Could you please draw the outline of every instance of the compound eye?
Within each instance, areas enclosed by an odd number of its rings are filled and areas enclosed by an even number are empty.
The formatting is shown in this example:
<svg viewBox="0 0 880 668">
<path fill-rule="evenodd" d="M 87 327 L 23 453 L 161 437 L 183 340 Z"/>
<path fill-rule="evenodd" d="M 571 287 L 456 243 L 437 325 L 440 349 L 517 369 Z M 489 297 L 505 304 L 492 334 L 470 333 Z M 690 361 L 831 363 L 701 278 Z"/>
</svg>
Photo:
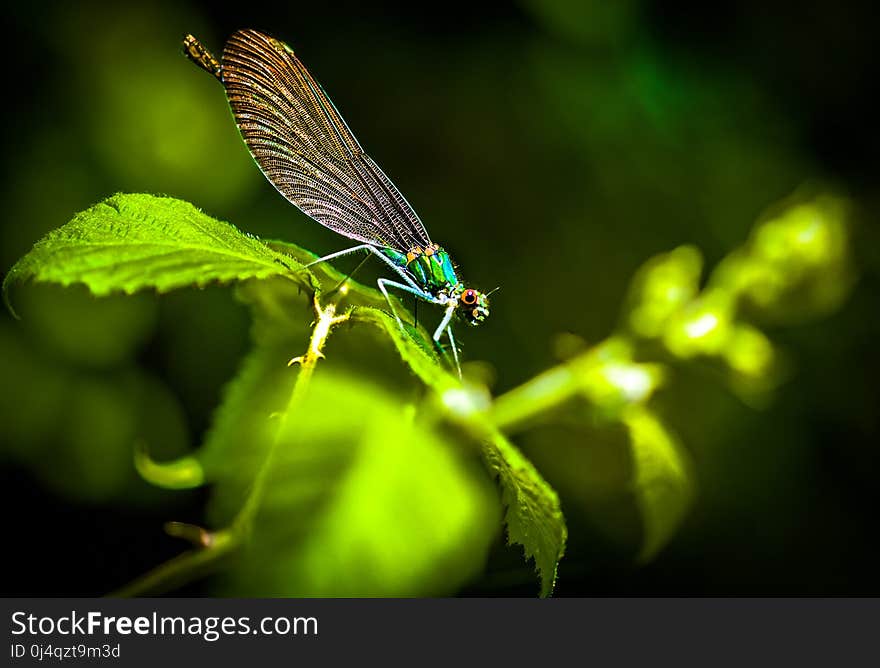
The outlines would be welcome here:
<svg viewBox="0 0 880 668">
<path fill-rule="evenodd" d="M 477 292 L 472 289 L 466 289 L 462 294 L 460 298 L 463 304 L 469 306 L 474 306 L 477 302 Z"/>
</svg>

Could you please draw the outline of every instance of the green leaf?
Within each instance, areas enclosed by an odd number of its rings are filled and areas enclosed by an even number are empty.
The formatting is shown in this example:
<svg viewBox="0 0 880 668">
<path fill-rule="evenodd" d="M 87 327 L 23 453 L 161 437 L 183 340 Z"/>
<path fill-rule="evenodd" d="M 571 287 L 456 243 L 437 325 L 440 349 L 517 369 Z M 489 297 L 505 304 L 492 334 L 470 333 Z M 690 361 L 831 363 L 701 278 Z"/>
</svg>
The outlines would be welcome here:
<svg viewBox="0 0 880 668">
<path fill-rule="evenodd" d="M 226 594 L 289 596 L 420 596 L 452 593 L 481 571 L 499 521 L 497 501 L 487 474 L 430 426 L 417 419 L 414 408 L 401 409 L 399 400 L 378 386 L 335 373 L 323 364 L 312 379 L 300 411 L 285 421 L 246 549 L 217 587 Z M 298 371 L 285 365 L 286 347 L 259 347 L 250 355 L 238 379 L 230 387 L 201 457 L 207 476 L 215 484 L 210 513 L 214 526 L 227 526 L 239 512 L 278 427 L 285 398 Z"/>
<path fill-rule="evenodd" d="M 185 286 L 203 286 L 212 282 L 226 282 L 282 275 L 304 285 L 310 285 L 308 273 L 295 273 L 296 265 L 289 256 L 272 250 L 261 241 L 205 214 L 189 203 L 176 199 L 145 194 L 118 194 L 76 215 L 69 223 L 47 235 L 10 270 L 3 283 L 4 297 L 10 285 L 28 280 L 66 285 L 83 282 L 96 296 L 119 291 L 130 294 L 149 287 L 161 292 Z"/>
<path fill-rule="evenodd" d="M 480 411 L 468 409 L 468 391 L 438 360 L 436 350 L 426 331 L 409 328 L 402 332 L 393 317 L 378 308 L 359 306 L 351 313 L 351 322 L 371 324 L 391 339 L 403 361 L 420 380 L 434 391 L 443 406 L 443 411 L 461 427 L 467 439 L 479 444 L 486 465 L 498 482 L 505 509 L 508 542 L 523 545 L 526 557 L 533 559 L 540 578 L 542 596 L 552 593 L 558 562 L 564 552 L 567 532 L 557 495 L 525 457 L 491 425 Z M 284 367 L 285 361 L 299 350 L 289 340 L 295 323 L 284 321 L 295 312 L 282 292 L 264 283 L 242 287 L 242 296 L 254 307 L 256 319 L 255 336 L 264 348 L 254 353 L 243 368 L 238 380 L 229 386 L 223 408 L 218 414 L 201 459 L 209 476 L 223 476 L 226 467 L 237 468 L 239 459 L 227 456 L 243 436 L 232 427 L 249 414 L 253 421 L 244 431 L 248 434 L 262 434 L 259 440 L 269 439 L 274 418 L 268 416 L 283 410 L 295 373 Z M 344 275 L 323 277 L 315 272 L 322 285 L 338 283 Z M 225 516 L 230 517 L 243 499 L 237 498 L 225 511 Z M 243 455 L 260 459 L 260 450 L 251 448 Z M 365 303 L 373 290 L 361 288 L 368 292 L 360 302 Z M 293 254 L 297 260 L 308 262 L 308 257 Z M 280 341 L 282 331 L 286 333 L 287 343 Z M 267 380 L 269 372 L 274 373 L 274 380 Z M 291 247 L 290 253 L 303 252 Z M 325 372 L 320 368 L 316 377 Z M 304 336 L 300 348 L 306 344 Z"/>
<path fill-rule="evenodd" d="M 423 346 L 422 339 L 414 334 L 409 335 L 402 333 L 393 318 L 382 312 L 372 309 L 359 309 L 352 317 L 372 323 L 388 332 L 402 358 L 426 385 L 433 388 L 450 417 L 480 445 L 485 462 L 498 481 L 505 510 L 505 521 L 509 543 L 522 545 L 527 558 L 533 559 L 541 582 L 541 596 L 550 596 L 554 587 L 558 563 L 563 555 L 567 538 L 567 530 L 557 494 L 524 455 L 492 425 L 479 407 L 479 398 L 475 396 L 437 362 Z"/>
<path fill-rule="evenodd" d="M 399 397 L 372 383 L 358 380 L 335 364 L 344 338 L 365 336 L 364 327 L 350 331 L 342 324 L 327 346 L 327 359 L 318 365 L 296 413 L 285 417 L 299 369 L 286 363 L 307 348 L 310 306 L 289 283 L 273 280 L 243 285 L 238 294 L 253 309 L 255 348 L 247 357 L 236 379 L 228 386 L 205 443 L 197 455 L 207 482 L 214 484 L 210 510 L 210 525 L 221 528 L 235 521 L 250 496 L 258 472 L 277 438 L 260 502 L 240 557 L 216 586 L 223 593 L 284 596 L 394 596 L 451 594 L 483 570 L 489 546 L 500 527 L 499 505 L 490 480 L 475 453 L 462 448 L 435 428 L 429 415 L 417 417 L 415 406 L 402 406 Z M 324 287 L 337 277 L 316 275 Z"/>
<path fill-rule="evenodd" d="M 567 529 L 557 494 L 524 455 L 498 431 L 493 432 L 490 439 L 481 440 L 484 456 L 490 469 L 496 474 L 501 488 L 508 542 L 522 545 L 527 558 L 533 559 L 541 581 L 541 596 L 550 596 L 555 584 L 558 564 L 564 554 L 567 538 Z"/>
<path fill-rule="evenodd" d="M 297 371 L 286 364 L 291 352 L 276 346 L 259 346 L 252 350 L 244 360 L 238 374 L 224 389 L 222 401 L 215 414 L 204 444 L 197 454 L 207 481 L 216 481 L 236 474 L 236 470 L 242 466 L 255 472 L 276 433 L 279 420 L 293 386 Z M 243 503 L 242 499 L 228 499 L 232 503 L 225 514 L 233 515 Z"/>
<path fill-rule="evenodd" d="M 204 475 L 200 461 L 196 457 L 186 456 L 166 462 L 157 462 L 150 457 L 145 443 L 139 442 L 134 454 L 134 460 L 135 468 L 144 480 L 158 487 L 169 489 L 190 489 L 198 487 L 204 484 Z"/>
<path fill-rule="evenodd" d="M 436 347 L 427 332 L 422 328 L 416 329 L 406 325 L 406 332 L 402 331 L 393 317 L 384 311 L 370 307 L 360 307 L 353 311 L 351 317 L 352 321 L 368 323 L 378 328 L 390 338 L 402 360 L 421 381 L 441 396 L 444 391 L 460 387 L 460 381 L 455 377 L 441 364 Z"/>
<path fill-rule="evenodd" d="M 690 462 L 683 448 L 658 418 L 643 406 L 636 405 L 629 408 L 623 415 L 623 421 L 629 432 L 635 472 L 634 488 L 643 523 L 643 536 L 639 559 L 643 562 L 650 560 L 669 540 L 677 529 L 694 496 Z"/>
</svg>

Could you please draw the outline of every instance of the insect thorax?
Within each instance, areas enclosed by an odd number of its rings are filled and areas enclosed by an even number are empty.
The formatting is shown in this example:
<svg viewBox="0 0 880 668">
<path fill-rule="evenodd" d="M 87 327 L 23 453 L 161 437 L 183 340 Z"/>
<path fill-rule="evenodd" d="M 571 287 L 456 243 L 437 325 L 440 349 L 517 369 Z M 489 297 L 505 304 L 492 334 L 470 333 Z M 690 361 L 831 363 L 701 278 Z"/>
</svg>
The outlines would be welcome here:
<svg viewBox="0 0 880 668">
<path fill-rule="evenodd" d="M 424 290 L 432 295 L 436 296 L 442 291 L 450 291 L 460 283 L 455 271 L 452 261 L 448 253 L 436 244 L 432 244 L 426 247 L 413 247 L 406 254 L 386 247 L 382 252 L 398 266 L 405 269 Z"/>
</svg>

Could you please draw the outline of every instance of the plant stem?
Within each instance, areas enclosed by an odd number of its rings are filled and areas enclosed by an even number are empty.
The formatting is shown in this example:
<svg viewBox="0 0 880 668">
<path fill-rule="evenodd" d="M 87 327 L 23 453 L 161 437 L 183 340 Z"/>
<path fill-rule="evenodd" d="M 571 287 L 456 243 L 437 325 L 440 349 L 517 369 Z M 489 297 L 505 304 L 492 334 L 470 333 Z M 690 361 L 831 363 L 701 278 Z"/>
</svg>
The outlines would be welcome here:
<svg viewBox="0 0 880 668">
<path fill-rule="evenodd" d="M 299 364 L 300 368 L 285 411 L 281 416 L 275 435 L 270 444 L 245 503 L 228 528 L 212 532 L 188 525 L 182 529 L 176 524 L 169 533 L 190 539 L 197 544 L 198 548 L 178 555 L 109 595 L 113 597 L 129 597 L 161 593 L 210 572 L 221 558 L 232 552 L 248 539 L 264 494 L 265 486 L 291 414 L 297 412 L 305 395 L 318 360 L 324 357 L 323 350 L 332 326 L 348 319 L 350 314 L 336 315 L 336 306 L 333 302 L 322 308 L 315 295 L 314 306 L 317 317 L 306 353 L 290 361 L 288 365 Z"/>
<path fill-rule="evenodd" d="M 240 538 L 229 529 L 209 533 L 210 541 L 204 547 L 187 551 L 167 561 L 108 595 L 112 597 L 127 598 L 148 595 L 158 595 L 210 572 L 221 558 L 234 550 L 240 543 Z"/>
<path fill-rule="evenodd" d="M 508 433 L 516 432 L 532 419 L 551 410 L 576 394 L 578 387 L 574 374 L 568 365 L 562 364 L 544 372 L 497 398 L 493 404 L 490 414 L 491 420 L 497 428 Z"/>
<path fill-rule="evenodd" d="M 316 295 L 314 302 L 317 319 L 313 328 L 308 349 L 305 355 L 291 359 L 288 365 L 299 364 L 300 368 L 285 411 L 281 415 L 277 430 L 255 479 L 250 493 L 244 505 L 232 524 L 232 529 L 238 536 L 245 537 L 249 533 L 263 497 L 265 485 L 278 449 L 279 444 L 283 437 L 290 415 L 296 413 L 305 395 L 318 360 L 325 356 L 322 351 L 330 332 L 332 326 L 348 319 L 348 313 L 339 316 L 335 314 L 336 305 L 332 302 L 322 309 Z"/>
</svg>

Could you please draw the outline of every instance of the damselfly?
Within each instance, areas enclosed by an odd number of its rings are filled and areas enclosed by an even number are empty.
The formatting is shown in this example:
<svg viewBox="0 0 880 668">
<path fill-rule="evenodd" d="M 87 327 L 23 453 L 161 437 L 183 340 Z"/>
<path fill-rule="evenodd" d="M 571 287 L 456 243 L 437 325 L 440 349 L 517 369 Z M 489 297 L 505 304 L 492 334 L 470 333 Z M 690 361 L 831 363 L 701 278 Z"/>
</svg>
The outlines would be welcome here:
<svg viewBox="0 0 880 668">
<path fill-rule="evenodd" d="M 194 37 L 188 34 L 183 41 L 185 55 L 223 83 L 235 121 L 248 148 L 264 175 L 284 197 L 317 222 L 361 244 L 320 258 L 314 264 L 361 251 L 377 256 L 395 272 L 403 282 L 380 278 L 377 284 L 402 330 L 403 325 L 388 294 L 388 288 L 398 289 L 446 309 L 432 339 L 438 344 L 446 332 L 458 368 L 458 354 L 451 324 L 454 316 L 471 325 L 481 324 L 489 315 L 488 295 L 463 284 L 448 253 L 431 240 L 415 211 L 377 164 L 365 153 L 331 100 L 287 44 L 254 30 L 240 30 L 227 41 L 220 62 Z"/>
</svg>

